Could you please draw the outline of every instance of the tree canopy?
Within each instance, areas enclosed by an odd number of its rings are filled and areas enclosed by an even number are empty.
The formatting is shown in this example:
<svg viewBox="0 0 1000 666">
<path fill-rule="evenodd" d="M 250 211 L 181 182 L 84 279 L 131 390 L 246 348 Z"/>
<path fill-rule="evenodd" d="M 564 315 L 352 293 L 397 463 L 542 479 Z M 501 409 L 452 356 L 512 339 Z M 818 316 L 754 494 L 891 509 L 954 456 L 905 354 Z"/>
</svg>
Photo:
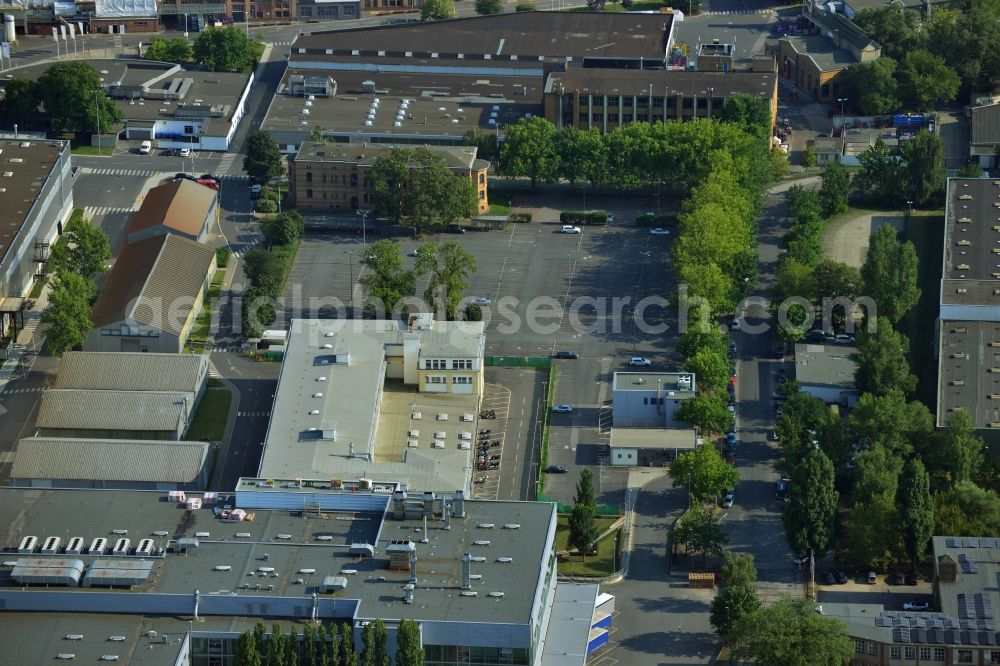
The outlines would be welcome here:
<svg viewBox="0 0 1000 666">
<path fill-rule="evenodd" d="M 694 500 L 701 500 L 717 497 L 723 490 L 735 487 L 739 480 L 739 472 L 724 460 L 716 447 L 710 442 L 704 442 L 692 451 L 679 454 L 669 470 L 674 487 L 682 487 L 687 489 Z"/>
<path fill-rule="evenodd" d="M 897 389 L 908 394 L 916 390 L 917 378 L 911 374 L 908 360 L 909 342 L 906 336 L 894 330 L 888 318 L 880 317 L 873 333 L 866 327 L 858 332 L 857 339 L 855 386 L 860 392 L 882 395 L 893 389 Z"/>
<path fill-rule="evenodd" d="M 374 306 L 382 311 L 380 318 L 392 318 L 395 309 L 402 299 L 415 295 L 416 277 L 414 272 L 405 268 L 398 242 L 390 239 L 380 239 L 369 245 L 361 262 L 369 271 L 361 277 L 360 282 L 368 291 L 368 297 L 375 301 Z"/>
<path fill-rule="evenodd" d="M 764 607 L 738 620 L 728 638 L 734 658 L 772 666 L 841 666 L 849 660 L 854 651 L 854 642 L 848 635 L 846 625 L 838 619 L 825 616 L 817 612 L 815 602 L 806 599 L 785 597 L 770 606 Z"/>
<path fill-rule="evenodd" d="M 791 471 L 788 495 L 789 499 L 783 515 L 783 522 L 788 542 L 796 552 L 814 552 L 817 558 L 823 556 L 832 544 L 836 509 L 839 495 L 835 488 L 835 476 L 833 466 L 829 458 L 819 448 L 812 448 Z"/>
<path fill-rule="evenodd" d="M 36 123 L 40 98 L 38 87 L 34 81 L 21 78 L 14 78 L 8 82 L 4 88 L 4 95 L 0 102 L 0 116 L 3 120 L 3 125 L 5 129 L 16 124 L 21 128 L 26 128 Z"/>
<path fill-rule="evenodd" d="M 48 299 L 48 306 L 41 316 L 42 323 L 46 325 L 43 335 L 49 351 L 53 356 L 60 356 L 83 342 L 93 325 L 90 319 L 91 301 L 95 293 L 93 281 L 79 274 L 65 269 L 58 271 L 53 280 Z"/>
<path fill-rule="evenodd" d="M 469 284 L 468 279 L 477 269 L 476 258 L 455 241 L 447 241 L 439 245 L 432 243 L 425 244 L 418 249 L 415 265 L 416 276 L 428 276 L 428 284 L 424 293 L 425 300 L 431 308 L 444 314 L 450 319 L 455 319 L 459 304 Z"/>
<path fill-rule="evenodd" d="M 922 290 L 917 286 L 918 270 L 918 261 L 914 245 L 910 242 L 900 243 L 897 239 L 897 231 L 890 225 L 882 225 L 871 236 L 864 263 L 861 269 L 861 275 L 864 285 L 864 293 L 876 302 L 878 309 L 877 314 L 879 318 L 885 318 L 893 325 L 899 322 L 918 301 Z"/>
<path fill-rule="evenodd" d="M 101 133 L 113 132 L 122 119 L 120 109 L 106 96 L 98 71 L 88 63 L 81 61 L 55 63 L 41 75 L 37 82 L 38 94 L 44 108 L 52 121 L 53 130 L 64 131 L 98 132 L 98 119 Z"/>
<path fill-rule="evenodd" d="M 520 119 L 516 124 L 505 127 L 505 139 L 501 151 L 501 162 L 504 173 L 509 176 L 521 176 L 529 178 L 533 189 L 539 181 L 551 181 L 559 174 L 559 158 L 555 144 L 556 128 L 552 123 L 538 116 L 530 118 Z"/>
<path fill-rule="evenodd" d="M 91 280 L 107 270 L 107 262 L 112 256 L 108 235 L 103 229 L 96 227 L 84 217 L 82 209 L 75 209 L 64 229 L 64 233 L 52 247 L 50 257 L 50 266 L 53 271 L 65 271 L 75 273 Z"/>
<path fill-rule="evenodd" d="M 185 63 L 191 60 L 193 56 L 193 50 L 187 39 L 183 37 L 178 37 L 173 39 L 168 40 L 161 38 L 155 38 L 149 45 L 144 55 L 146 59 L 150 60 L 180 63 Z"/>
<path fill-rule="evenodd" d="M 451 19 L 457 16 L 454 0 L 424 0 L 421 6 L 421 20 L 434 20 Z"/>
<path fill-rule="evenodd" d="M 212 71 L 245 71 L 255 66 L 263 52 L 263 44 L 251 40 L 242 29 L 230 25 L 220 28 L 210 27 L 200 33 L 193 43 L 192 54 L 196 61 Z"/>
<path fill-rule="evenodd" d="M 267 131 L 257 130 L 250 134 L 247 140 L 247 152 L 243 162 L 243 170 L 251 176 L 265 182 L 273 178 L 280 177 L 284 172 L 281 153 L 276 141 Z"/>
</svg>

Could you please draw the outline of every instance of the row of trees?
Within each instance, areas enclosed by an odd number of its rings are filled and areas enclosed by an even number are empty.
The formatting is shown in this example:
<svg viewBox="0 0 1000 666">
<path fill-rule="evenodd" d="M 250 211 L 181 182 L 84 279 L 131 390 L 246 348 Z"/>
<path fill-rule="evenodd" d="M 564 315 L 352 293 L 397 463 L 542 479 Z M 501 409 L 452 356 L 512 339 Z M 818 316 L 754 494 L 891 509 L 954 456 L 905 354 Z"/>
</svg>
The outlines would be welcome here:
<svg viewBox="0 0 1000 666">
<path fill-rule="evenodd" d="M 388 632 L 380 618 L 363 626 L 362 637 L 365 648 L 360 655 L 355 651 L 353 630 L 349 624 L 323 625 L 304 624 L 301 636 L 293 627 L 288 634 L 283 634 L 280 624 L 274 623 L 269 634 L 262 620 L 258 620 L 253 630 L 242 633 L 238 639 L 235 666 L 392 666 L 393 661 L 388 652 Z M 401 620 L 397 632 L 396 666 L 422 666 L 425 654 L 420 647 L 419 628 L 414 620 Z"/>
<path fill-rule="evenodd" d="M 257 337 L 276 317 L 275 300 L 281 297 L 287 272 L 294 257 L 294 249 L 298 240 L 304 232 L 304 219 L 296 210 L 284 212 L 274 218 L 263 220 L 260 226 L 267 248 L 258 247 L 248 252 L 243 259 L 243 272 L 249 282 L 243 292 L 241 304 L 241 318 L 244 334 L 248 337 Z"/>
<path fill-rule="evenodd" d="M 885 207 L 900 207 L 906 204 L 918 207 L 941 203 L 945 184 L 945 172 L 943 164 L 943 144 L 938 134 L 921 131 L 916 137 L 904 143 L 896 153 L 879 137 L 874 145 L 859 156 L 861 167 L 853 180 L 853 190 L 858 198 L 870 204 Z"/>
<path fill-rule="evenodd" d="M 772 170 L 768 160 L 768 138 L 771 128 L 770 111 L 765 100 L 743 95 L 735 95 L 726 100 L 721 122 L 705 119 L 683 122 L 632 123 L 603 134 L 595 130 L 583 130 L 570 127 L 558 128 L 542 117 L 525 118 L 505 128 L 505 138 L 500 154 L 500 166 L 504 176 L 529 178 L 533 185 L 562 178 L 572 183 L 598 187 L 611 186 L 626 189 L 666 187 L 674 191 L 686 193 L 706 180 L 709 173 L 720 168 L 728 170 L 736 181 L 752 192 L 760 192 L 771 178 Z M 482 149 L 491 147 L 486 133 L 476 132 L 466 138 Z M 728 160 L 728 164 L 720 165 L 718 159 Z"/>
<path fill-rule="evenodd" d="M 416 260 L 413 270 L 406 269 L 398 242 L 388 239 L 381 239 L 368 246 L 362 265 L 369 270 L 359 281 L 366 289 L 366 308 L 380 309 L 384 313 L 392 313 L 403 300 L 415 295 L 417 278 L 427 278 L 427 286 L 423 294 L 425 303 L 434 310 L 443 312 L 450 320 L 459 317 L 459 307 L 469 284 L 469 278 L 477 269 L 476 259 L 457 242 L 449 241 L 440 244 L 426 243 L 416 251 Z"/>
<path fill-rule="evenodd" d="M 4 97 L 0 102 L 0 117 L 5 128 L 16 124 L 22 128 L 44 127 L 38 113 L 42 108 L 55 131 L 88 132 L 111 132 L 123 119 L 117 106 L 105 94 L 100 75 L 94 67 L 84 62 L 66 62 L 52 65 L 36 81 L 14 78 L 6 84 Z"/>
<path fill-rule="evenodd" d="M 251 40 L 245 32 L 233 26 L 226 26 L 221 28 L 210 27 L 200 33 L 192 44 L 184 36 L 171 39 L 156 38 L 150 44 L 145 54 L 146 59 L 184 64 L 193 61 L 213 71 L 248 71 L 256 65 L 263 53 L 264 46 L 261 42 Z"/>
<path fill-rule="evenodd" d="M 881 114 L 903 110 L 924 111 L 937 104 L 951 101 L 959 94 L 966 96 L 981 91 L 996 89 L 1000 83 L 1000 54 L 994 46 L 1000 42 L 1000 6 L 992 0 L 971 0 L 961 9 L 937 9 L 923 21 L 919 12 L 895 4 L 859 12 L 853 19 L 869 36 L 882 46 L 884 56 L 875 61 L 853 65 L 844 72 L 841 89 L 852 105 L 864 114 Z"/>
<path fill-rule="evenodd" d="M 107 234 L 101 229 L 93 226 L 85 217 L 82 210 L 76 209 L 72 214 L 62 236 L 51 249 L 49 265 L 53 273 L 48 306 L 40 319 L 44 325 L 43 337 L 51 354 L 58 356 L 82 343 L 93 325 L 90 318 L 91 307 L 97 293 L 95 282 L 97 276 L 107 270 L 107 260 L 112 257 Z"/>
<path fill-rule="evenodd" d="M 375 209 L 379 217 L 384 217 L 399 225 L 404 219 L 414 228 L 415 233 L 435 225 L 448 225 L 470 217 L 478 211 L 476 187 L 468 177 L 456 174 L 449 169 L 442 158 L 424 147 L 412 150 L 395 148 L 376 159 L 365 178 L 371 185 Z"/>
</svg>

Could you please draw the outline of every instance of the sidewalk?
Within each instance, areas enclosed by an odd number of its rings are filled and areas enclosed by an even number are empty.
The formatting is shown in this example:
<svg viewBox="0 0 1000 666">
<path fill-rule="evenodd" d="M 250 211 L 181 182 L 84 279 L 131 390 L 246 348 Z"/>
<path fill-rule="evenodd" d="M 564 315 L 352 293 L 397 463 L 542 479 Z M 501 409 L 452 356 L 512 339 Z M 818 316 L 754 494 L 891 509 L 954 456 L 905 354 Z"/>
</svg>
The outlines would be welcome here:
<svg viewBox="0 0 1000 666">
<path fill-rule="evenodd" d="M 8 356 L 0 367 L 0 394 L 6 389 L 8 383 L 19 376 L 18 372 L 26 361 L 29 366 L 33 363 L 34 357 L 41 345 L 41 341 L 35 339 L 40 326 L 42 313 L 47 307 L 50 288 L 50 283 L 46 283 L 37 299 L 33 303 L 31 308 L 23 311 L 24 327 L 19 331 L 14 344 L 10 348 Z"/>
</svg>

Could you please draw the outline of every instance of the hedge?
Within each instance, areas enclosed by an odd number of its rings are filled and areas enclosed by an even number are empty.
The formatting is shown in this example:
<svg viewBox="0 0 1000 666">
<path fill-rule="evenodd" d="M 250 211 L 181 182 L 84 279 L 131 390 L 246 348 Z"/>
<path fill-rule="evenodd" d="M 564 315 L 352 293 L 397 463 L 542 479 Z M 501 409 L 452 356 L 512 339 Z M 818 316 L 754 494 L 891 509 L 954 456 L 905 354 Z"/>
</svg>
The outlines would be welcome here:
<svg viewBox="0 0 1000 666">
<path fill-rule="evenodd" d="M 595 211 L 571 211 L 562 211 L 560 214 L 560 221 L 565 224 L 600 225 L 607 225 L 607 212 L 603 210 Z"/>
<path fill-rule="evenodd" d="M 654 214 L 644 213 L 636 216 L 636 226 L 643 227 L 656 227 L 669 228 L 678 226 L 678 216 L 671 214 L 662 214 L 656 215 Z"/>
<path fill-rule="evenodd" d="M 533 219 L 532 213 L 524 212 L 520 213 L 511 213 L 508 218 L 509 222 L 518 223 L 531 223 Z"/>
</svg>

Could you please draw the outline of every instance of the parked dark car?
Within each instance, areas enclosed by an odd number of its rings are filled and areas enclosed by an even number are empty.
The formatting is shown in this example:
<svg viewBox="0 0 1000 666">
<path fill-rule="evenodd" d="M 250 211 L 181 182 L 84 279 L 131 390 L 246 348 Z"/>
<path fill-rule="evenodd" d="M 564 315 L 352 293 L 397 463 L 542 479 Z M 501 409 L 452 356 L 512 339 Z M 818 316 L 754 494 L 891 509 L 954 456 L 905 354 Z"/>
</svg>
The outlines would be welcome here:
<svg viewBox="0 0 1000 666">
<path fill-rule="evenodd" d="M 836 578 L 833 572 L 828 571 L 823 573 L 823 585 L 832 585 L 836 584 Z"/>
<path fill-rule="evenodd" d="M 783 360 L 785 355 L 786 349 L 786 345 L 783 343 L 779 343 L 774 345 L 772 352 L 773 358 L 777 360 Z"/>
<path fill-rule="evenodd" d="M 841 571 L 837 571 L 835 574 L 837 584 L 846 584 L 848 581 L 848 577 L 845 572 Z"/>
<path fill-rule="evenodd" d="M 193 181 L 197 181 L 196 177 L 190 174 L 184 173 L 176 173 L 173 180 L 181 179 L 185 179 Z"/>
<path fill-rule="evenodd" d="M 918 579 L 916 575 L 912 574 L 906 574 L 905 581 L 906 585 L 910 586 L 914 586 L 918 584 Z"/>
<path fill-rule="evenodd" d="M 826 335 L 824 331 L 817 329 L 813 329 L 808 331 L 806 337 L 806 341 L 812 343 L 820 343 L 826 341 Z"/>
<path fill-rule="evenodd" d="M 449 224 L 445 229 L 446 233 L 458 234 L 462 234 L 466 233 L 465 229 L 460 226 L 456 224 Z"/>
<path fill-rule="evenodd" d="M 545 468 L 544 471 L 550 474 L 561 474 L 568 473 L 568 469 L 563 466 L 552 465 Z"/>
<path fill-rule="evenodd" d="M 904 585 L 906 581 L 903 573 L 898 572 L 891 574 L 888 578 L 888 583 L 891 585 Z"/>
<path fill-rule="evenodd" d="M 788 497 L 788 479 L 782 479 L 777 482 L 776 487 L 776 498 L 783 501 L 787 501 Z"/>
<path fill-rule="evenodd" d="M 554 358 L 561 359 L 578 359 L 579 357 L 577 352 L 569 351 L 559 351 L 554 354 Z"/>
</svg>

